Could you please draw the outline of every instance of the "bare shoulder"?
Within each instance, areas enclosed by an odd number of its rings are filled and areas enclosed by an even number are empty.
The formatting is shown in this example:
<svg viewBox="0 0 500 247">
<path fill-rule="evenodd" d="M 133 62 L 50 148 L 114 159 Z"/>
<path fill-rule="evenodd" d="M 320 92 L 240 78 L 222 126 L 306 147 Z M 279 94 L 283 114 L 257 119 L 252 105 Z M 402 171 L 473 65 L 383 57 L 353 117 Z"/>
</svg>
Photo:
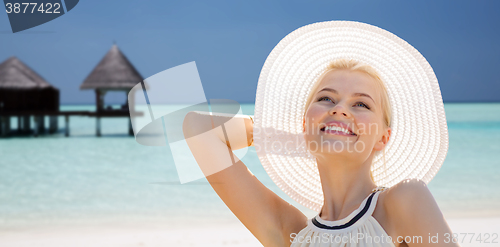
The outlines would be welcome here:
<svg viewBox="0 0 500 247">
<path fill-rule="evenodd" d="M 426 203 L 429 199 L 430 192 L 427 188 L 425 182 L 417 179 L 406 179 L 391 187 L 379 193 L 379 195 L 376 208 L 373 215 L 389 235 L 395 237 L 397 233 L 396 231 L 400 228 L 401 223 L 407 221 L 403 219 L 409 212 L 413 211 L 413 207 L 418 207 L 420 203 Z"/>
<path fill-rule="evenodd" d="M 380 214 L 383 221 L 383 225 L 389 235 L 395 240 L 399 237 L 412 236 L 412 241 L 419 240 L 425 247 L 428 244 L 426 236 L 433 235 L 445 236 L 445 234 L 453 234 L 436 202 L 425 182 L 417 179 L 406 179 L 386 190 L 381 193 L 379 203 L 382 209 Z M 457 244 L 447 244 L 440 239 L 440 243 L 433 243 L 433 246 L 460 246 Z M 402 247 L 408 245 L 398 245 Z"/>
<path fill-rule="evenodd" d="M 431 194 L 425 182 L 421 180 L 417 179 L 406 179 L 389 188 L 385 192 L 386 196 L 386 203 L 393 205 L 410 204 L 409 202 L 418 198 L 422 196 L 427 196 L 431 195 Z"/>
<path fill-rule="evenodd" d="M 402 235 L 409 234 L 410 230 L 414 230 L 417 226 L 429 229 L 433 228 L 428 226 L 432 222 L 436 222 L 436 219 L 443 219 L 439 222 L 444 222 L 443 216 L 435 200 L 427 186 L 426 183 L 418 179 L 406 179 L 386 190 L 383 201 L 389 223 L 398 235 Z"/>
<path fill-rule="evenodd" d="M 383 200 L 384 206 L 389 214 L 396 216 L 400 221 L 402 217 L 408 216 L 408 213 L 417 213 L 422 207 L 422 205 L 426 205 L 430 204 L 435 203 L 435 201 L 425 182 L 421 180 L 417 179 L 406 179 L 389 188 L 385 191 Z"/>
</svg>

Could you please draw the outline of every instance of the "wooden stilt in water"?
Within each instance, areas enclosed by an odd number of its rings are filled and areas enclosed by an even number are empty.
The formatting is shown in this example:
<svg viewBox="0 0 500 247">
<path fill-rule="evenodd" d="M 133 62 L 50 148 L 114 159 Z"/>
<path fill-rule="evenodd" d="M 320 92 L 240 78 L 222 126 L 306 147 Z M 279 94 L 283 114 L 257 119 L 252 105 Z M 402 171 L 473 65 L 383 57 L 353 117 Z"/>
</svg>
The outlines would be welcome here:
<svg viewBox="0 0 500 247">
<path fill-rule="evenodd" d="M 96 119 L 96 136 L 100 137 L 101 135 L 101 120 L 99 116 L 97 116 Z"/>
<path fill-rule="evenodd" d="M 29 133 L 31 128 L 31 116 L 27 115 L 28 116 L 22 116 L 22 124 L 21 131 L 24 133 Z"/>
<path fill-rule="evenodd" d="M 10 134 L 11 129 L 10 127 L 11 121 L 10 116 L 7 116 L 6 119 L 6 135 L 9 136 Z"/>
<path fill-rule="evenodd" d="M 10 132 L 10 117 L 8 116 L 1 116 L 0 119 L 0 135 L 3 136 L 8 136 Z"/>
<path fill-rule="evenodd" d="M 34 122 L 34 137 L 38 137 L 39 127 L 40 121 L 39 116 L 35 115 L 34 116 L 33 118 Z"/>
<path fill-rule="evenodd" d="M 41 115 L 37 116 L 38 118 L 38 133 L 43 134 L 45 133 L 45 116 Z"/>
<path fill-rule="evenodd" d="M 68 137 L 69 135 L 69 115 L 65 115 L 65 136 Z"/>
<path fill-rule="evenodd" d="M 49 116 L 49 133 L 53 133 L 57 132 L 58 128 L 58 116 Z"/>
<path fill-rule="evenodd" d="M 19 115 L 17 118 L 18 122 L 17 120 L 17 133 L 21 133 L 22 131 L 22 120 L 23 120 L 22 116 Z"/>
<path fill-rule="evenodd" d="M 5 118 L 4 116 L 0 116 L 0 136 L 6 136 L 5 129 Z"/>
<path fill-rule="evenodd" d="M 132 118 L 129 118 L 129 134 L 130 136 L 134 136 L 134 134 L 132 124 Z"/>
</svg>

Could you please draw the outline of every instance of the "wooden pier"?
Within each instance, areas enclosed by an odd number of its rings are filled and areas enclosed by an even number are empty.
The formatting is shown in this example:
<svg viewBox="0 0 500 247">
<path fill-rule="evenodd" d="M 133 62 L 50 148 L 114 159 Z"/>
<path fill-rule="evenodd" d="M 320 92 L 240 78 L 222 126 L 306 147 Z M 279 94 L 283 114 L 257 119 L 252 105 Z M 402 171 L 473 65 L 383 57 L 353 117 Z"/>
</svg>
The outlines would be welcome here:
<svg viewBox="0 0 500 247">
<path fill-rule="evenodd" d="M 90 111 L 24 111 L 5 113 L 0 113 L 0 136 L 3 137 L 9 136 L 13 132 L 10 125 L 11 117 L 17 117 L 18 121 L 17 130 L 17 134 L 32 134 L 36 137 L 42 133 L 46 133 L 44 117 L 49 117 L 48 134 L 56 133 L 59 130 L 58 125 L 58 117 L 64 116 L 64 133 L 67 138 L 70 134 L 70 116 L 79 116 L 96 117 L 96 136 L 101 136 L 101 118 L 108 117 L 125 117 L 130 118 L 130 115 L 128 111 L 116 110 L 108 110 L 100 112 Z M 128 134 L 134 136 L 131 120 L 129 123 Z M 143 116 L 143 112 L 135 112 L 133 116 Z M 34 126 L 31 128 L 31 119 L 33 119 Z"/>
</svg>

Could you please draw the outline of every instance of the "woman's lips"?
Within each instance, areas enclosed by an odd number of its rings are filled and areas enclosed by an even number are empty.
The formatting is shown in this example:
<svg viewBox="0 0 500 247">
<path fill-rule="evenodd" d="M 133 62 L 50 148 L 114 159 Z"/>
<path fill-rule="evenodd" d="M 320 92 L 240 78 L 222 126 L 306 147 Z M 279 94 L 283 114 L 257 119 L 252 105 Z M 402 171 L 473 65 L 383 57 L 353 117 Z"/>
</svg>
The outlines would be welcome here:
<svg viewBox="0 0 500 247">
<path fill-rule="evenodd" d="M 321 127 L 320 130 L 328 134 L 340 135 L 347 136 L 357 136 L 355 132 L 348 126 L 350 125 L 339 121 L 330 121 L 325 124 L 326 125 L 320 124 Z"/>
</svg>

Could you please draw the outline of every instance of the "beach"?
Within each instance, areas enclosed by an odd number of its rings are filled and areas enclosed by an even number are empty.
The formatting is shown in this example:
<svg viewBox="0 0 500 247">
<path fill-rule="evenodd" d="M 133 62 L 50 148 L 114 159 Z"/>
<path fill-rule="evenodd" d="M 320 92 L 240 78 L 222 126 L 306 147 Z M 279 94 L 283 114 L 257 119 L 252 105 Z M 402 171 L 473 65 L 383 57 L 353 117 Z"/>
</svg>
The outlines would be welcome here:
<svg viewBox="0 0 500 247">
<path fill-rule="evenodd" d="M 156 224 L 140 224 L 95 225 L 64 227 L 63 226 L 55 227 L 33 228 L 4 231 L 0 234 L 0 246 L 29 247 L 33 246 L 48 247 L 65 247 L 69 246 L 80 247 L 88 246 L 103 247 L 113 246 L 134 247 L 187 246 L 236 246 L 241 247 L 262 246 L 258 240 L 240 223 L 237 220 L 218 225 L 210 224 L 171 226 Z M 461 246 L 500 246 L 499 239 L 493 240 L 491 236 L 487 242 L 497 242 L 495 243 L 479 243 L 476 239 L 478 234 L 493 233 L 500 234 L 500 217 L 494 218 L 453 218 L 447 220 L 453 232 L 458 234 L 458 241 Z"/>
<path fill-rule="evenodd" d="M 146 246 L 237 246 L 245 247 L 256 246 L 262 246 L 253 235 L 238 222 L 215 226 L 211 224 L 179 227 L 172 227 L 164 225 L 149 224 L 145 225 L 137 224 L 127 224 L 100 226 L 81 226 L 68 228 L 66 227 L 50 227 L 38 229 L 29 229 L 5 232 L 0 235 L 0 246 L 32 246 L 63 247 L 72 246 L 76 247 L 93 246 L 97 247 L 118 246 L 135 246 L 139 247 Z"/>
<path fill-rule="evenodd" d="M 13 137 L 0 140 L 1 169 L 0 178 L 0 246 L 39 246 L 43 247 L 72 246 L 262 246 L 238 220 L 220 199 L 205 179 L 180 184 L 170 150 L 166 146 L 148 147 L 136 143 L 134 137 L 127 136 L 127 119 L 102 119 L 102 138 L 95 137 L 95 119 L 80 117 L 71 118 L 71 135 L 67 139 L 63 133 L 37 137 Z M 445 104 L 449 129 L 450 143 L 448 155 L 441 169 L 428 186 L 454 233 L 469 233 L 460 246 L 500 246 L 498 243 L 479 243 L 474 240 L 468 243 L 472 234 L 500 234 L 500 142 L 500 104 Z M 258 160 L 254 147 L 250 147 L 242 160 L 263 184 L 310 217 L 315 214 L 292 200 L 273 183 Z M 64 106 L 62 110 L 86 110 L 93 106 Z M 253 114 L 253 104 L 242 105 L 243 114 Z"/>
</svg>

